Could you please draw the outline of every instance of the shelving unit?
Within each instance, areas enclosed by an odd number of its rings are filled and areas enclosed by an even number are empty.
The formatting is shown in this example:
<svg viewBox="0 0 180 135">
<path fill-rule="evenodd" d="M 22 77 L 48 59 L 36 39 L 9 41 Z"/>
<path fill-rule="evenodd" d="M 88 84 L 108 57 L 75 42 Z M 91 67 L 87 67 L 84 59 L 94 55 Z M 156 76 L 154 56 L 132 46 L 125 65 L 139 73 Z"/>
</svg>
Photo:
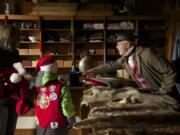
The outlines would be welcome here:
<svg viewBox="0 0 180 135">
<path fill-rule="evenodd" d="M 82 58 L 83 56 L 88 55 L 93 56 L 96 61 L 95 65 L 98 65 L 104 63 L 104 52 L 105 48 L 104 43 L 104 17 L 83 17 L 77 17 L 74 22 L 75 32 L 75 40 L 74 44 L 75 50 L 75 58 L 79 59 L 78 60 Z"/>
<path fill-rule="evenodd" d="M 42 50 L 42 54 L 45 55 L 50 54 L 54 56 L 58 65 L 60 74 L 67 75 L 70 71 L 71 66 L 72 68 L 73 56 L 73 37 L 71 27 L 72 17 L 59 17 L 45 16 L 41 18 L 42 34 L 42 43 L 43 45 Z"/>
<path fill-rule="evenodd" d="M 139 32 L 139 37 L 138 44 L 143 46 L 150 47 L 155 50 L 160 52 L 161 53 L 165 55 L 166 51 L 165 51 L 167 44 L 167 34 L 168 28 L 166 20 L 160 19 L 162 20 L 140 20 L 138 24 L 139 25 L 138 34 Z"/>
<path fill-rule="evenodd" d="M 43 16 L 21 15 L 8 15 L 9 22 L 19 27 L 22 35 L 19 48 L 21 57 L 26 68 L 30 69 L 34 69 L 37 61 L 42 55 L 50 54 L 54 56 L 57 61 L 59 69 L 59 73 L 66 76 L 70 72 L 73 63 L 78 64 L 78 62 L 83 56 L 88 55 L 92 56 L 96 61 L 95 65 L 97 65 L 111 61 L 115 60 L 120 57 L 116 50 L 116 43 L 119 37 L 120 39 L 122 33 L 131 32 L 138 36 L 137 44 L 149 47 L 166 54 L 167 45 L 168 37 L 168 26 L 167 19 L 162 17 L 150 16 L 99 16 L 95 17 L 85 16 Z M 28 38 L 28 36 L 33 36 L 37 37 L 36 42 L 31 42 Z M 3 23 L 5 16 L 0 14 L 0 19 Z"/>
</svg>

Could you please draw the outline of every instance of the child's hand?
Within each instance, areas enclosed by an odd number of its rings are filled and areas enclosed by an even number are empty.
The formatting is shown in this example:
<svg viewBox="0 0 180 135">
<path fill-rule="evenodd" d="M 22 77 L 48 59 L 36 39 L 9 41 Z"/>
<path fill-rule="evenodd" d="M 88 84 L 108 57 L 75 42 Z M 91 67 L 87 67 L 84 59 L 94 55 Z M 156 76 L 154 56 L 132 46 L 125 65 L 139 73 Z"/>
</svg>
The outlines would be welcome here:
<svg viewBox="0 0 180 135">
<path fill-rule="evenodd" d="M 72 128 L 76 121 L 75 116 L 74 116 L 70 118 L 67 118 L 68 124 L 68 128 Z"/>
<path fill-rule="evenodd" d="M 22 76 L 20 74 L 16 73 L 12 73 L 10 76 L 10 81 L 15 84 L 15 83 L 19 83 L 22 79 Z"/>
<path fill-rule="evenodd" d="M 24 76 L 25 80 L 32 80 L 33 79 L 32 75 L 28 74 L 24 74 L 26 75 L 22 75 Z"/>
</svg>

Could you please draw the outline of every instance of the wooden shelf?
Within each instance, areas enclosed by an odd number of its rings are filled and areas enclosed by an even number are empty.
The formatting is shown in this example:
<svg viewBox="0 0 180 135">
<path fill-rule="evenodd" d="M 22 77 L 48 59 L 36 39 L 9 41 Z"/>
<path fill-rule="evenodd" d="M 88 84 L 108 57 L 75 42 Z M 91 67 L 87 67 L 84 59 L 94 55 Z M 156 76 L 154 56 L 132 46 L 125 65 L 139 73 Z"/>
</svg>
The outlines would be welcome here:
<svg viewBox="0 0 180 135">
<path fill-rule="evenodd" d="M 132 15 L 134 16 L 108 16 L 107 15 L 106 20 L 128 20 L 126 21 L 133 20 L 142 20 L 140 21 L 144 20 L 148 21 L 155 20 L 167 20 L 168 18 L 169 17 L 161 16 L 136 16 Z"/>
<path fill-rule="evenodd" d="M 8 19 L 13 20 L 39 20 L 40 18 L 40 16 L 32 15 L 7 15 Z M 0 14 L 0 19 L 5 19 L 5 15 L 4 14 Z"/>
<path fill-rule="evenodd" d="M 40 42 L 38 41 L 34 42 L 28 41 L 20 41 L 20 44 L 36 44 Z"/>
<path fill-rule="evenodd" d="M 63 58 L 61 57 L 67 57 L 72 58 L 72 55 L 64 54 L 56 54 L 58 55 L 54 54 L 51 54 L 52 56 L 56 58 L 61 58 L 59 57 Z M 44 55 L 46 54 L 45 52 Z"/>
<path fill-rule="evenodd" d="M 33 28 L 29 29 L 25 28 L 20 28 L 20 31 L 40 31 L 40 29 L 31 29 Z"/>
<path fill-rule="evenodd" d="M 67 45 L 74 43 L 72 42 L 66 42 L 54 41 L 45 41 L 42 43 L 47 44 L 54 44 Z"/>
<path fill-rule="evenodd" d="M 107 32 L 114 32 L 123 31 L 121 32 L 126 31 L 135 31 L 135 29 L 106 29 Z"/>
<path fill-rule="evenodd" d="M 70 49 L 72 53 L 77 53 L 76 51 L 77 49 L 79 54 L 74 54 L 80 56 L 83 51 L 88 53 L 89 49 L 95 49 L 93 50 L 99 49 L 102 54 L 98 54 L 92 55 L 95 59 L 102 60 L 102 62 L 111 56 L 113 60 L 115 58 L 120 55 L 107 55 L 106 53 L 109 48 L 111 49 L 116 47 L 116 42 L 109 42 L 109 37 L 114 34 L 122 32 L 133 32 L 137 34 L 140 40 L 137 42 L 140 44 L 146 44 L 151 47 L 156 47 L 156 46 L 164 48 L 167 43 L 167 39 L 160 39 L 161 37 L 156 41 L 150 40 L 152 38 L 147 38 L 148 42 L 143 37 L 143 42 L 139 36 L 144 35 L 145 32 L 149 34 L 149 33 L 161 31 L 166 34 L 167 30 L 165 24 L 163 29 L 162 27 L 159 28 L 151 28 L 151 24 L 148 28 L 144 27 L 152 23 L 156 25 L 160 25 L 167 22 L 168 17 L 156 16 L 94 16 L 73 15 L 71 16 L 55 16 L 23 15 L 8 15 L 9 20 L 16 21 L 20 23 L 24 21 L 28 23 L 32 21 L 32 22 L 38 24 L 37 29 L 33 29 L 33 27 L 29 29 L 25 28 L 20 28 L 21 31 L 26 34 L 28 34 L 24 36 L 34 35 L 38 36 L 39 40 L 42 41 L 42 54 L 37 56 L 31 55 L 21 55 L 22 59 L 34 59 L 38 58 L 42 55 L 48 54 L 54 52 L 59 52 L 63 51 L 65 53 L 70 51 L 66 49 Z M 122 22 L 132 22 L 135 28 L 127 29 L 110 29 L 106 28 L 108 24 L 119 23 Z M 86 41 L 90 41 L 91 34 L 97 34 L 99 31 L 100 35 L 99 37 L 103 37 L 102 41 L 98 42 L 78 42 L 78 37 L 80 38 L 84 36 L 87 38 Z M 39 41 L 37 42 L 24 41 L 20 41 L 20 48 L 22 49 L 29 48 L 38 49 L 39 45 Z M 92 24 L 97 23 L 102 23 L 105 27 L 102 29 L 84 29 L 82 25 L 86 23 Z M 52 55 L 58 60 L 68 60 L 66 59 L 73 60 L 73 54 L 62 54 L 58 55 Z M 59 41 L 62 36 L 69 37 L 73 41 L 67 42 L 63 42 Z M 0 15 L 1 20 L 5 18 L 5 15 Z M 57 21 L 59 25 L 54 25 Z M 71 27 L 73 21 L 74 26 Z M 51 39 L 55 41 L 47 41 Z M 74 30 L 70 29 L 74 27 Z M 50 33 L 51 35 L 47 35 Z M 151 46 L 151 44 L 155 44 Z M 71 32 L 76 32 L 74 33 Z"/>
<path fill-rule="evenodd" d="M 83 28 L 85 29 L 77 29 L 74 31 L 79 32 L 86 32 L 90 31 L 91 32 L 100 32 L 98 31 L 103 32 L 105 30 L 103 29 L 87 29 Z"/>
<path fill-rule="evenodd" d="M 68 29 L 43 29 L 43 31 L 52 31 L 65 32 L 70 32 L 70 28 Z"/>
<path fill-rule="evenodd" d="M 73 42 L 76 44 L 103 44 L 103 42 Z"/>
<path fill-rule="evenodd" d="M 164 28 L 145 28 L 147 29 L 143 28 L 145 29 L 139 29 L 139 31 L 166 31 L 168 29 Z"/>
</svg>

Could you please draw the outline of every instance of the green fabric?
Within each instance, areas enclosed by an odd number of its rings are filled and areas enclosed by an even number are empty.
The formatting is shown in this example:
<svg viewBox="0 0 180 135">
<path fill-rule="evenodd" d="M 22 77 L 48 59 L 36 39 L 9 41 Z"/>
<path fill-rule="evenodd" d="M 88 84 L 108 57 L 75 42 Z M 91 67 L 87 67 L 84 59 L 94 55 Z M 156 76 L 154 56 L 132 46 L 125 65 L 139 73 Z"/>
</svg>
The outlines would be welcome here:
<svg viewBox="0 0 180 135">
<path fill-rule="evenodd" d="M 44 85 L 50 81 L 55 80 L 57 80 L 57 74 L 50 72 L 44 72 L 44 74 L 42 78 L 42 85 Z"/>
<path fill-rule="evenodd" d="M 62 113 L 68 118 L 75 116 L 75 115 L 74 104 L 73 106 L 71 95 L 68 87 L 67 86 L 63 86 L 61 92 L 61 103 Z"/>
</svg>

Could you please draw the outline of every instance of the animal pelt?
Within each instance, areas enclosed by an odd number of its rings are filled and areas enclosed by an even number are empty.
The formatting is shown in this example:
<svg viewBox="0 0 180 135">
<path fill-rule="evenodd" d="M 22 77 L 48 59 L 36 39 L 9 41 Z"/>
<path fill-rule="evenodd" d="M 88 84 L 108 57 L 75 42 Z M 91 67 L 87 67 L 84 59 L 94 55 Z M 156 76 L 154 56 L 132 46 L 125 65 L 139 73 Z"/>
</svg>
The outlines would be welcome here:
<svg viewBox="0 0 180 135">
<path fill-rule="evenodd" d="M 88 135 L 129 135 L 127 134 L 126 134 L 125 130 L 121 129 L 106 129 L 98 131 L 97 131 L 91 134 Z"/>
<path fill-rule="evenodd" d="M 159 95 L 151 93 L 143 93 L 134 88 L 127 87 L 119 90 L 109 91 L 105 91 L 110 95 L 108 99 L 111 102 L 109 102 L 105 105 L 92 108 L 88 116 L 88 118 L 76 123 L 76 126 L 82 128 L 92 128 L 96 127 L 101 128 L 111 128 L 109 127 L 118 128 L 127 128 L 138 127 L 136 128 L 145 127 L 156 127 L 171 126 L 175 126 L 180 123 L 180 114 L 176 111 L 179 110 L 179 105 L 178 105 L 176 100 L 172 98 L 167 95 Z M 99 90 L 99 94 L 98 92 L 96 92 L 96 96 L 92 96 L 91 99 L 93 100 L 88 100 L 89 102 L 100 101 L 100 99 L 104 101 L 107 101 L 107 99 L 103 99 L 100 94 L 104 92 L 104 90 Z M 97 101 L 95 97 L 99 98 L 97 99 Z M 97 91 L 95 88 L 94 91 Z"/>
<path fill-rule="evenodd" d="M 179 105 L 176 101 L 176 100 L 172 98 L 167 95 L 158 95 L 147 93 L 141 93 L 135 90 L 130 90 L 128 91 L 122 92 L 117 94 L 116 96 L 118 96 L 122 99 L 121 100 L 107 103 L 103 106 L 99 106 L 92 108 L 90 112 L 88 117 L 97 117 L 116 116 L 121 115 L 123 112 L 123 114 L 127 114 L 142 113 L 150 112 L 165 111 L 175 111 L 179 110 Z"/>
<path fill-rule="evenodd" d="M 176 100 L 166 95 L 161 95 L 159 96 L 158 94 L 146 93 L 139 92 L 138 89 L 131 87 L 124 87 L 119 89 L 115 89 L 101 88 L 91 87 L 91 88 L 84 91 L 83 93 L 82 102 L 81 100 L 81 105 L 88 105 L 92 103 L 99 102 L 119 101 L 123 104 L 134 103 L 148 103 L 148 102 L 152 104 L 155 102 L 155 104 L 158 103 L 170 104 L 171 105 L 177 104 Z"/>
<path fill-rule="evenodd" d="M 96 132 L 89 135 L 180 135 L 180 131 L 179 127 L 176 127 L 172 128 L 156 128 L 140 129 L 124 129 L 114 128 L 110 128 L 102 130 L 96 131 Z"/>
<path fill-rule="evenodd" d="M 100 102 L 107 101 L 111 101 L 112 96 L 111 96 L 113 92 L 117 90 L 118 89 L 110 89 L 106 87 L 104 88 L 91 87 L 91 88 L 84 90 L 83 93 L 81 104 L 81 105 L 85 105 L 87 106 L 91 103 Z"/>
<path fill-rule="evenodd" d="M 75 124 L 74 127 L 81 128 L 158 128 L 171 127 L 175 127 L 179 125 L 180 123 L 180 113 L 176 112 L 168 111 L 158 111 L 158 112 L 151 113 L 153 112 L 140 113 L 128 114 L 129 115 L 122 113 L 121 115 L 115 116 L 98 117 L 85 119 Z"/>
<path fill-rule="evenodd" d="M 147 104 L 146 103 L 138 104 L 125 104 L 125 105 L 118 102 L 114 102 L 112 103 L 108 103 L 107 105 L 99 107 L 95 107 L 91 109 L 89 113 L 88 118 L 95 118 L 104 117 L 115 116 L 119 116 L 123 114 L 123 115 L 140 114 L 150 113 L 159 112 L 163 112 L 167 111 L 170 112 L 174 112 L 180 107 L 177 105 L 172 105 L 164 103 L 158 103 L 156 104 L 155 102 Z"/>
</svg>

